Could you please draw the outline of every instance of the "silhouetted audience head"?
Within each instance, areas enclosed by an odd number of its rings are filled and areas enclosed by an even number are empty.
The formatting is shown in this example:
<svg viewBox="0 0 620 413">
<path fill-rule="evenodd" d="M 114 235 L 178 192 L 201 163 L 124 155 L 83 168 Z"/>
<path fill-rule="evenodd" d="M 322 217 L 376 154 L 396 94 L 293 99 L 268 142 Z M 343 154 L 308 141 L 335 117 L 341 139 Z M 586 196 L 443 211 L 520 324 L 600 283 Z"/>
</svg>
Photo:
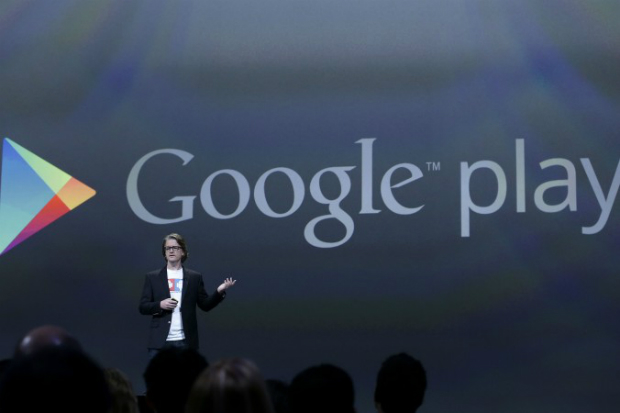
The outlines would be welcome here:
<svg viewBox="0 0 620 413">
<path fill-rule="evenodd" d="M 149 363 L 144 373 L 147 400 L 151 408 L 158 413 L 178 413 L 183 412 L 188 395 L 194 382 L 199 375 L 208 365 L 206 359 L 196 350 L 189 348 L 178 348 L 172 347 L 163 349 L 154 356 Z"/>
<path fill-rule="evenodd" d="M 265 383 L 257 366 L 249 360 L 240 358 L 233 358 L 218 361 L 203 372 L 195 382 L 188 400 L 186 413 L 274 413 Z"/>
<path fill-rule="evenodd" d="M 104 370 L 105 377 L 111 394 L 112 406 L 109 413 L 138 413 L 139 411 L 137 399 L 130 381 L 127 377 L 121 370 L 114 368 L 109 368 Z"/>
<path fill-rule="evenodd" d="M 109 390 L 102 369 L 90 358 L 84 352 L 69 348 L 52 346 L 18 358 L 8 367 L 0 382 L 0 411 L 3 413 L 60 411 L 64 413 L 108 413 L 111 403 Z"/>
<path fill-rule="evenodd" d="M 422 405 L 427 384 L 426 373 L 422 365 L 419 361 L 405 353 L 400 353 L 389 357 L 384 361 L 378 373 L 374 397 L 377 410 L 381 413 L 409 413 L 414 412 Z"/>
<path fill-rule="evenodd" d="M 4 373 L 12 363 L 12 359 L 8 358 L 0 360 L 0 379 L 4 374 Z"/>
<path fill-rule="evenodd" d="M 299 373 L 291 382 L 289 390 L 289 407 L 291 413 L 350 413 L 355 412 L 354 403 L 354 389 L 353 382 L 349 374 L 339 367 L 329 364 L 322 364 L 317 366 L 311 367 Z"/>
<path fill-rule="evenodd" d="M 266 382 L 268 393 L 269 393 L 273 408 L 275 413 L 289 413 L 288 397 L 289 385 L 281 380 L 272 379 L 268 379 Z"/>
<path fill-rule="evenodd" d="M 50 347 L 63 347 L 78 350 L 83 350 L 78 340 L 61 327 L 53 325 L 44 325 L 33 329 L 26 334 L 18 343 L 15 350 L 15 356 L 19 357 L 32 354 L 42 349 Z"/>
</svg>

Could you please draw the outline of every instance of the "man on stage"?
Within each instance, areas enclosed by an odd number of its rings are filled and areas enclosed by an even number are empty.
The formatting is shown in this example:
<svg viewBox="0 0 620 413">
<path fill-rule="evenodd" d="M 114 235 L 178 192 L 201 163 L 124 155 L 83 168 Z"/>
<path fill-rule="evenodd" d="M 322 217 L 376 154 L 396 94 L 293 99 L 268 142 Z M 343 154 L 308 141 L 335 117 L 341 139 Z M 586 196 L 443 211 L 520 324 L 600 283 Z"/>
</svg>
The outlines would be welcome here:
<svg viewBox="0 0 620 413">
<path fill-rule="evenodd" d="M 184 238 L 178 234 L 173 233 L 166 236 L 163 241 L 162 248 L 162 253 L 167 262 L 166 267 L 146 274 L 139 310 L 141 314 L 152 316 L 148 346 L 150 359 L 163 347 L 189 347 L 197 350 L 199 346 L 196 312 L 196 306 L 205 311 L 209 311 L 220 303 L 226 297 L 226 290 L 237 282 L 231 278 L 226 278 L 222 284 L 218 286 L 216 293 L 209 296 L 205 290 L 202 275 L 182 265 L 188 257 L 187 247 Z"/>
</svg>

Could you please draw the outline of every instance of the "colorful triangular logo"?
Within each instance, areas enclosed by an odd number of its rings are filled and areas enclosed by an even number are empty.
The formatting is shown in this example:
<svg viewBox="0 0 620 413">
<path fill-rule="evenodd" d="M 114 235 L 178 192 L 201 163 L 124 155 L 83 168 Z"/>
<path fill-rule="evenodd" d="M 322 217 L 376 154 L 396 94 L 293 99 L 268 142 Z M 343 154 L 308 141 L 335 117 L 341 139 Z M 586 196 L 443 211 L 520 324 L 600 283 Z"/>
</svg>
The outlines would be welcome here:
<svg viewBox="0 0 620 413">
<path fill-rule="evenodd" d="M 96 192 L 92 189 L 46 161 L 5 137 L 3 144 L 2 168 L 0 186 L 0 255 L 5 253 L 32 235 L 94 196 Z"/>
</svg>

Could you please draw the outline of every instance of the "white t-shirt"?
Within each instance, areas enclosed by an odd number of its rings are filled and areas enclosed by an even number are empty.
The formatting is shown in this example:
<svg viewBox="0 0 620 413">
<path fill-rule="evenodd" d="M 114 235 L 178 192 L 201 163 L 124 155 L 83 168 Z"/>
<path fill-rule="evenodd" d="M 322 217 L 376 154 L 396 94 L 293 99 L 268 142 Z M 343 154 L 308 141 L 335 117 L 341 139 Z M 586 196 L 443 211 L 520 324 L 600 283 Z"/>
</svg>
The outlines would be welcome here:
<svg viewBox="0 0 620 413">
<path fill-rule="evenodd" d="M 177 307 L 173 310 L 170 330 L 166 341 L 172 341 L 183 340 L 185 338 L 180 310 L 182 303 L 181 304 L 183 284 L 183 271 L 182 268 L 178 270 L 167 269 L 168 284 L 170 292 L 170 296 L 178 301 Z"/>
</svg>

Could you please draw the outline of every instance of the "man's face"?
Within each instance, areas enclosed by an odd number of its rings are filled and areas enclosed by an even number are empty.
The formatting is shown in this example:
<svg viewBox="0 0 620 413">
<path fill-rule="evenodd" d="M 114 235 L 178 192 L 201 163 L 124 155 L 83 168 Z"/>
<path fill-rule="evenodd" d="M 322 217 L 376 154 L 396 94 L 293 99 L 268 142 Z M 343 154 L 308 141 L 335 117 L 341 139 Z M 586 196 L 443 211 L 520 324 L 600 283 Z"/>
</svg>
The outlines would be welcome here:
<svg viewBox="0 0 620 413">
<path fill-rule="evenodd" d="M 176 263 L 181 262 L 184 255 L 184 253 L 182 249 L 178 243 L 175 239 L 170 239 L 166 241 L 165 246 L 166 254 L 166 258 L 169 263 Z"/>
</svg>

